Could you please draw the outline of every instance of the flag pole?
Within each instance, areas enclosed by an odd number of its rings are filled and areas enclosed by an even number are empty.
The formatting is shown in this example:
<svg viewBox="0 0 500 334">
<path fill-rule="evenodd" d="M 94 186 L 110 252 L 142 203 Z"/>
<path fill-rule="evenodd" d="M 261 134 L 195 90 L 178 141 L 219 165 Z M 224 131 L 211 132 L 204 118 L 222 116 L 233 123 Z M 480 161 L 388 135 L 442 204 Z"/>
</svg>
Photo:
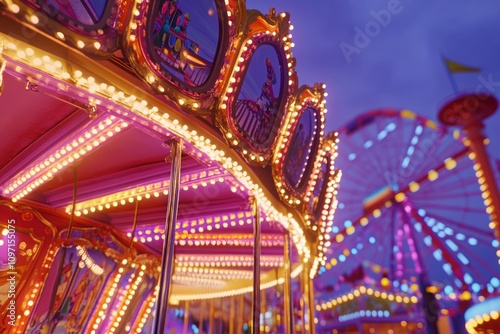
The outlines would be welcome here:
<svg viewBox="0 0 500 334">
<path fill-rule="evenodd" d="M 454 77 L 447 64 L 446 59 L 445 57 L 441 55 L 442 60 L 445 65 L 447 75 L 450 83 L 454 92 L 454 93 L 458 94 L 459 92 L 458 86 Z"/>
<path fill-rule="evenodd" d="M 454 91 L 454 93 L 458 94 L 459 92 L 458 86 L 455 79 L 454 78 L 453 74 L 447 69 L 446 71 L 448 75 L 448 78 L 452 87 Z"/>
</svg>

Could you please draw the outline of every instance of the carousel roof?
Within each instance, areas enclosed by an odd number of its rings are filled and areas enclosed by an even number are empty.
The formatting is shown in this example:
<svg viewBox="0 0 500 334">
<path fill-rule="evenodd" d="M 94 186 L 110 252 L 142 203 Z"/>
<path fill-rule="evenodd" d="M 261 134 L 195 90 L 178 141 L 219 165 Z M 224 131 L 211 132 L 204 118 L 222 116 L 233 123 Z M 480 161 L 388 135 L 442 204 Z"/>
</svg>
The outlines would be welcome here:
<svg viewBox="0 0 500 334">
<path fill-rule="evenodd" d="M 170 175 L 169 147 L 162 135 L 153 131 L 136 127 L 115 116 L 98 112 L 92 115 L 68 97 L 57 96 L 41 89 L 28 89 L 26 80 L 6 75 L 0 102 L 2 106 L 1 127 L 4 138 L 1 144 L 0 180 L 3 195 L 15 198 L 42 211 L 56 211 L 62 214 L 59 224 L 69 223 L 74 191 L 76 191 L 76 213 L 78 226 L 92 226 L 109 227 L 126 242 L 134 236 L 134 244 L 151 254 L 161 256 L 163 242 Z M 185 150 L 182 157 L 180 202 L 176 230 L 176 267 L 179 272 L 196 268 L 218 269 L 227 273 L 227 277 L 240 277 L 249 283 L 252 277 L 253 255 L 253 216 L 247 193 L 236 178 L 226 170 L 193 151 Z M 262 270 L 268 277 L 276 277 L 276 270 L 283 265 L 284 230 L 281 225 L 262 216 Z M 135 209 L 137 213 L 135 233 L 133 229 Z M 203 272 L 195 276 L 203 280 Z"/>
</svg>

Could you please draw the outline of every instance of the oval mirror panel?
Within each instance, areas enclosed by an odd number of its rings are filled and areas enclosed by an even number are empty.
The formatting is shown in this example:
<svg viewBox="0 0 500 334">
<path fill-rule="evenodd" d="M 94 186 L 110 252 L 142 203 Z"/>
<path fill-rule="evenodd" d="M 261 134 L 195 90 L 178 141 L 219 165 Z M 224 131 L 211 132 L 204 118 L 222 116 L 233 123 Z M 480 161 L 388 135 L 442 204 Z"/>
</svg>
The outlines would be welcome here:
<svg viewBox="0 0 500 334">
<path fill-rule="evenodd" d="M 150 54 L 156 62 L 161 72 L 167 77 L 171 76 L 191 87 L 197 87 L 203 85 L 207 80 L 212 70 L 217 51 L 220 38 L 219 17 L 218 8 L 213 0 L 188 1 L 184 0 L 161 0 L 153 3 L 148 22 L 148 28 Z"/>
<path fill-rule="evenodd" d="M 249 144 L 253 146 L 256 144 L 262 146 L 277 130 L 275 124 L 280 122 L 280 109 L 283 86 L 283 76 L 280 58 L 274 46 L 268 44 L 264 44 L 257 48 L 252 57 L 237 98 L 234 104 L 232 116 L 235 124 L 238 130 Z"/>
<path fill-rule="evenodd" d="M 325 157 L 322 163 L 316 179 L 316 183 L 313 190 L 309 204 L 309 211 L 313 217 L 315 221 L 319 220 L 321 215 L 322 207 L 324 204 L 324 200 L 323 191 L 327 184 L 328 176 L 329 158 Z"/>
<path fill-rule="evenodd" d="M 303 187 L 304 183 L 304 175 L 307 175 L 309 170 L 311 170 L 313 161 L 311 161 L 314 157 L 317 151 L 317 140 L 316 132 L 317 128 L 316 121 L 316 110 L 312 108 L 307 108 L 302 114 L 297 124 L 291 140 L 289 148 L 284 161 L 284 168 L 283 173 L 288 184 L 294 189 L 299 189 Z"/>
</svg>

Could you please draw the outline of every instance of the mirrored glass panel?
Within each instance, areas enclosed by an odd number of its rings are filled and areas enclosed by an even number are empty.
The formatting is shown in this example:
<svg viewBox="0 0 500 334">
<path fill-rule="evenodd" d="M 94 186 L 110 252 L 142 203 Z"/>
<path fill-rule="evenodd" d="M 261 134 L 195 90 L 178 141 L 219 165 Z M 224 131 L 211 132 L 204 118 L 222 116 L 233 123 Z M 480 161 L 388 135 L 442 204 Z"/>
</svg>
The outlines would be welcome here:
<svg viewBox="0 0 500 334">
<path fill-rule="evenodd" d="M 316 128 L 315 120 L 316 122 L 316 111 L 312 108 L 307 108 L 302 114 L 295 129 L 284 162 L 284 170 L 283 170 L 287 183 L 293 188 L 297 188 L 301 187 L 304 174 L 311 168 L 310 164 L 312 163 L 311 158 L 316 152 L 315 142 Z"/>
<path fill-rule="evenodd" d="M 252 57 L 247 71 L 233 109 L 233 115 L 234 121 L 239 131 L 245 139 L 256 144 L 261 144 L 265 142 L 269 136 L 277 119 L 279 108 L 281 103 L 282 81 L 282 77 L 280 59 L 276 50 L 272 45 L 264 44 L 255 51 Z"/>
<path fill-rule="evenodd" d="M 149 39 L 153 57 L 156 61 L 161 71 L 174 77 L 188 85 L 195 87 L 203 85 L 207 80 L 211 72 L 216 55 L 220 37 L 219 18 L 216 3 L 212 0 L 189 1 L 185 0 L 162 0 L 154 3 L 152 9 L 153 14 L 149 18 Z"/>
<path fill-rule="evenodd" d="M 62 14 L 65 18 L 80 24 L 91 26 L 96 25 L 102 18 L 106 8 L 108 1 L 104 0 L 50 0 L 46 1 L 37 1 L 38 5 L 47 13 L 52 17 L 55 17 Z"/>
</svg>

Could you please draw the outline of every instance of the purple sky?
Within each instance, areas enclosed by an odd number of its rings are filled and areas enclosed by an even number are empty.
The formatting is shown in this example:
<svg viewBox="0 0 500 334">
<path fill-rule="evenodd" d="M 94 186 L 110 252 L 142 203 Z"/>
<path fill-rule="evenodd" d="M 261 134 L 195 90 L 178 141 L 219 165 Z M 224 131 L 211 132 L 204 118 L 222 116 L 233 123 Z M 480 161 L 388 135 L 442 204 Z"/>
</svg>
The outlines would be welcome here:
<svg viewBox="0 0 500 334">
<path fill-rule="evenodd" d="M 500 98 L 500 3 L 496 0 L 445 0 L 441 1 L 421 0 L 378 0 L 366 1 L 345 0 L 339 1 L 323 0 L 309 1 L 287 0 L 247 0 L 247 8 L 255 8 L 267 13 L 270 7 L 275 7 L 278 12 L 289 12 L 294 29 L 292 33 L 295 47 L 292 52 L 297 59 L 297 68 L 300 84 L 327 83 L 328 100 L 327 130 L 337 129 L 357 115 L 370 110 L 385 108 L 408 109 L 436 121 L 438 108 L 454 93 L 441 57 L 445 56 L 463 64 L 481 68 L 481 73 L 454 74 L 460 91 L 474 91 L 478 86 L 491 91 Z M 491 137 L 490 153 L 500 159 L 500 112 L 486 121 L 486 134 Z M 348 44 L 355 47 L 356 29 L 364 30 L 372 28 L 369 42 L 358 40 L 358 50 L 347 57 L 340 47 Z M 375 24 L 377 13 L 392 11 L 388 24 Z"/>
</svg>

